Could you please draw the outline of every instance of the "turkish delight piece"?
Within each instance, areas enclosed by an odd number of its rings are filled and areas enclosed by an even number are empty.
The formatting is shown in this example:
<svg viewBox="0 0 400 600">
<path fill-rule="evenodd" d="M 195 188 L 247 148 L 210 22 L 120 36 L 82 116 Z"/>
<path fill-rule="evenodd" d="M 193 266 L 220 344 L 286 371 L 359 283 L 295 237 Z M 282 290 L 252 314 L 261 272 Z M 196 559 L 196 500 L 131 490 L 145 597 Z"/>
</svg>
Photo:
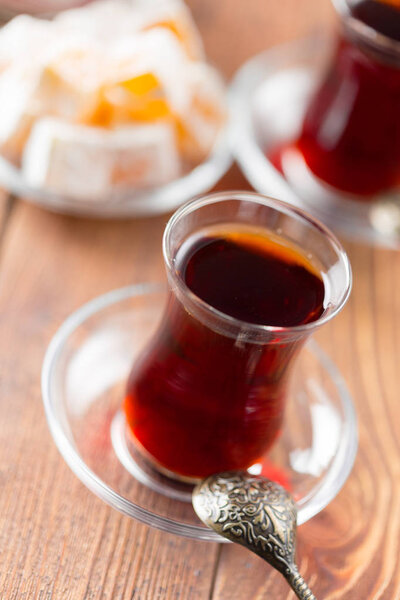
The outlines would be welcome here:
<svg viewBox="0 0 400 600">
<path fill-rule="evenodd" d="M 100 90 L 108 77 L 106 54 L 97 46 L 78 39 L 66 39 L 64 44 L 54 51 L 43 61 L 35 97 L 36 104 L 43 115 L 59 116 L 68 120 L 78 122 L 85 122 L 98 102 Z"/>
<path fill-rule="evenodd" d="M 124 39 L 116 43 L 110 51 L 110 59 L 114 65 L 114 73 L 113 80 L 116 85 L 133 80 L 136 77 L 148 73 L 152 74 L 159 84 L 159 94 L 164 96 L 171 110 L 175 112 L 181 112 L 187 108 L 189 100 L 189 92 L 187 84 L 187 75 L 192 65 L 174 36 L 165 29 L 154 29 L 149 31 L 140 33 L 133 39 Z M 134 92 L 132 83 L 130 90 Z"/>
<path fill-rule="evenodd" d="M 191 59 L 204 60 L 204 51 L 201 38 L 188 8 L 182 0 L 99 0 L 81 8 L 64 11 L 55 20 L 70 30 L 83 31 L 88 35 L 105 43 L 119 39 L 124 36 L 131 37 L 139 31 L 156 27 L 168 29 L 177 39 Z"/>
<path fill-rule="evenodd" d="M 27 62 L 32 64 L 41 52 L 43 47 L 51 45 L 55 38 L 55 33 L 52 24 L 48 21 L 34 18 L 27 15 L 20 15 L 8 22 L 0 31 L 0 73 L 12 64 L 20 60 Z"/>
<path fill-rule="evenodd" d="M 92 114 L 87 113 L 87 123 L 97 126 L 112 127 L 128 123 L 171 120 L 173 115 L 186 113 L 191 99 L 187 82 L 187 75 L 190 68 L 189 62 L 178 42 L 170 32 L 161 29 L 139 33 L 135 38 L 119 40 L 110 50 L 108 58 L 112 67 L 107 83 L 99 91 L 98 102 L 94 107 Z"/>
<path fill-rule="evenodd" d="M 26 69 L 24 65 L 15 65 L 7 69 L 0 78 L 0 150 L 1 154 L 13 162 L 18 163 L 36 115 L 36 107 L 33 99 L 37 86 L 37 77 L 35 72 Z"/>
<path fill-rule="evenodd" d="M 144 0 L 138 1 L 141 6 L 140 17 L 142 29 L 156 27 L 162 27 L 167 29 L 175 35 L 184 48 L 190 59 L 195 60 L 205 60 L 204 47 L 199 33 L 190 11 L 182 0 L 154 0 L 150 1 Z"/>
<path fill-rule="evenodd" d="M 135 3 L 127 0 L 99 0 L 95 2 L 89 2 L 86 6 L 75 8 L 61 12 L 54 20 L 57 25 L 61 25 L 66 32 L 80 33 L 84 32 L 88 38 L 100 40 L 105 44 L 113 41 L 123 35 L 135 33 L 140 27 L 137 12 L 135 9 Z"/>
<path fill-rule="evenodd" d="M 193 165 L 197 164 L 206 158 L 211 151 L 227 117 L 224 86 L 217 72 L 211 67 L 204 63 L 193 63 L 189 71 L 187 84 L 190 91 L 190 102 L 187 110 L 177 118 L 177 132 L 178 146 L 184 160 Z"/>
<path fill-rule="evenodd" d="M 94 201 L 110 193 L 112 189 L 128 187 L 142 188 L 160 185 L 180 176 L 180 160 L 176 149 L 174 136 L 170 127 L 165 124 L 155 124 L 124 128 L 108 131 L 103 129 L 71 124 L 52 118 L 38 120 L 33 129 L 23 155 L 23 174 L 27 183 L 35 187 L 44 187 L 65 195 Z"/>
<path fill-rule="evenodd" d="M 59 56 L 54 48 L 31 65 L 27 57 L 9 66 L 0 76 L 0 153 L 13 162 L 19 164 L 23 149 L 35 120 L 42 116 L 59 116 L 72 121 L 84 122 L 93 111 L 93 106 L 97 105 L 100 86 L 101 55 L 80 44 L 68 44 L 63 44 L 58 48 Z M 95 69 L 99 73 L 96 80 Z"/>
</svg>

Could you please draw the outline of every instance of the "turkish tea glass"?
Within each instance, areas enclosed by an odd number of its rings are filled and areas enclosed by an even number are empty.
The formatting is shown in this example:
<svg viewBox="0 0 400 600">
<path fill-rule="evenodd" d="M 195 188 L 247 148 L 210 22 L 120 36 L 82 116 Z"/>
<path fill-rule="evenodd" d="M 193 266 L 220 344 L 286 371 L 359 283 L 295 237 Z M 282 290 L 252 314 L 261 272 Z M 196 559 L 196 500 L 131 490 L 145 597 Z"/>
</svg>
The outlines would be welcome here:
<svg viewBox="0 0 400 600">
<path fill-rule="evenodd" d="M 351 287 L 351 271 L 348 259 L 340 243 L 326 227 L 300 210 L 280 201 L 256 194 L 239 191 L 213 194 L 191 201 L 173 215 L 164 232 L 163 249 L 169 289 L 169 297 L 159 328 L 144 353 L 135 361 L 129 379 L 124 407 L 131 439 L 142 455 L 164 474 L 185 481 L 193 482 L 212 473 L 232 469 L 248 469 L 267 453 L 282 429 L 285 406 L 289 393 L 292 368 L 301 347 L 313 332 L 335 316 L 347 301 Z M 188 287 L 177 266 L 176 257 L 183 244 L 198 232 L 217 226 L 234 229 L 261 227 L 265 234 L 299 250 L 311 263 L 322 277 L 325 291 L 323 313 L 315 321 L 291 327 L 268 326 L 244 322 L 219 311 L 194 294 Z"/>
<path fill-rule="evenodd" d="M 336 191 L 342 199 L 369 202 L 400 197 L 400 5 L 390 0 L 332 0 L 340 18 L 341 26 L 334 52 L 323 79 L 312 98 L 305 115 L 300 136 L 296 145 L 309 170 L 309 174 L 315 176 L 315 182 L 327 185 L 326 192 L 332 194 Z"/>
</svg>

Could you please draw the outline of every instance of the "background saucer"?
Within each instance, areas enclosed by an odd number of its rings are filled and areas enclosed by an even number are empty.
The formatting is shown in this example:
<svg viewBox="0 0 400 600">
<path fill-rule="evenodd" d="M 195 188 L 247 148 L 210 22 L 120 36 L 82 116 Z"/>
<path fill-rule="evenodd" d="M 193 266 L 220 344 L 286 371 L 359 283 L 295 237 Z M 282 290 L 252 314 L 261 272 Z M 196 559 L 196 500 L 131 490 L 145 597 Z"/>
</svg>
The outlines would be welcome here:
<svg viewBox="0 0 400 600">
<path fill-rule="evenodd" d="M 70 316 L 55 335 L 47 351 L 42 371 L 42 390 L 49 427 L 59 450 L 70 467 L 86 486 L 114 508 L 142 522 L 168 532 L 202 540 L 223 541 L 199 522 L 190 503 L 190 490 L 186 484 L 172 483 L 167 479 L 150 472 L 130 454 L 120 407 L 123 399 L 126 380 L 132 364 L 154 332 L 161 317 L 166 298 L 165 286 L 144 284 L 120 289 L 94 299 Z M 315 344 L 310 344 L 303 350 L 297 366 L 292 392 L 288 404 L 283 434 L 268 457 L 253 468 L 289 487 L 298 504 L 298 524 L 303 523 L 323 509 L 337 494 L 351 471 L 357 449 L 357 432 L 356 419 L 351 399 L 337 369 Z"/>
</svg>

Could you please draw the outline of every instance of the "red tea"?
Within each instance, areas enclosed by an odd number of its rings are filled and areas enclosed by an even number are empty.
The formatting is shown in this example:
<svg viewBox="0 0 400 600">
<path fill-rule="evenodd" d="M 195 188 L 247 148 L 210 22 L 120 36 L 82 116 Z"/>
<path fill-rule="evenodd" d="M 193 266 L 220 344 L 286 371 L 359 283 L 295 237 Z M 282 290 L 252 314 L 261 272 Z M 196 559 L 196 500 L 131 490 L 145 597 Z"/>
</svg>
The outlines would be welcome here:
<svg viewBox="0 0 400 600">
<path fill-rule="evenodd" d="M 396 60 L 345 34 L 339 40 L 329 70 L 307 109 L 300 136 L 290 147 L 300 152 L 312 173 L 322 181 L 343 192 L 353 194 L 362 200 L 400 186 L 400 52 Z M 400 4 L 394 0 L 362 0 L 351 3 L 352 15 L 377 31 L 395 40 L 400 40 Z M 287 150 L 287 146 L 273 152 L 271 159 L 275 165 L 280 166 L 283 153 Z"/>
<path fill-rule="evenodd" d="M 400 41 L 400 0 L 353 0 L 351 4 L 351 15 L 363 22 L 378 32 L 394 40 Z"/>
<path fill-rule="evenodd" d="M 244 469 L 256 462 L 271 446 L 281 430 L 290 365 L 303 341 L 283 343 L 278 332 L 272 333 L 269 344 L 257 344 L 213 330 L 187 311 L 172 293 L 161 325 L 149 348 L 134 367 L 129 379 L 125 407 L 128 422 L 136 441 L 163 468 L 188 478 L 196 478 L 227 469 Z M 290 327 L 308 323 L 319 318 L 324 310 L 324 285 L 318 270 L 296 249 L 258 232 L 210 230 L 189 238 L 178 251 L 174 265 L 182 280 L 196 296 L 221 313 L 243 322 L 280 327 Z"/>
</svg>

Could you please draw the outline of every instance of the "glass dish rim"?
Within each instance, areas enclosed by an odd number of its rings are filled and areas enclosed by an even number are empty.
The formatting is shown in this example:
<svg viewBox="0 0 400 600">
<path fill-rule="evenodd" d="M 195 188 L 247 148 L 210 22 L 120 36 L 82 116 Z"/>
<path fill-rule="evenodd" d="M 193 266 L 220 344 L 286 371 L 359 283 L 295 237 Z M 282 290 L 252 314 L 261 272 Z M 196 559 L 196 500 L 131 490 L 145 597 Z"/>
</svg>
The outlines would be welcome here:
<svg viewBox="0 0 400 600">
<path fill-rule="evenodd" d="M 61 455 L 72 471 L 87 488 L 109 505 L 122 513 L 143 523 L 165 532 L 203 541 L 224 542 L 214 531 L 208 530 L 203 526 L 184 523 L 153 513 L 122 497 L 105 483 L 89 468 L 76 451 L 67 436 L 53 411 L 53 403 L 51 391 L 52 376 L 57 360 L 70 336 L 89 318 L 115 304 L 146 293 L 155 293 L 164 290 L 166 285 L 158 283 L 142 283 L 115 289 L 94 298 L 73 312 L 62 324 L 52 338 L 45 354 L 42 368 L 41 383 L 43 402 L 48 425 L 54 441 Z M 343 422 L 346 433 L 341 439 L 338 451 L 334 457 L 326 478 L 312 491 L 312 504 L 303 508 L 301 517 L 298 521 L 299 525 L 316 515 L 334 499 L 346 481 L 352 469 L 357 452 L 358 438 L 357 417 L 350 393 L 337 367 L 315 342 L 311 341 L 311 346 L 318 350 L 321 363 L 330 376 L 338 391 L 344 418 Z M 303 504 L 308 500 L 311 494 L 302 499 Z M 339 459 L 341 470 L 337 473 L 337 466 Z"/>
<path fill-rule="evenodd" d="M 163 237 L 163 253 L 165 262 L 174 282 L 185 297 L 189 297 L 194 304 L 227 324 L 254 334 L 264 333 L 268 335 L 274 333 L 289 336 L 313 331 L 329 321 L 340 312 L 346 303 L 350 295 L 352 287 L 352 269 L 346 251 L 339 240 L 332 231 L 321 222 L 306 211 L 289 203 L 258 192 L 240 191 L 224 191 L 220 192 L 214 192 L 194 198 L 181 206 L 172 216 L 166 226 Z M 346 283 L 342 295 L 331 311 L 325 311 L 319 319 L 302 325 L 288 327 L 276 326 L 269 326 L 251 323 L 234 318 L 211 306 L 191 291 L 174 267 L 174 259 L 169 251 L 171 230 L 181 217 L 185 216 L 199 208 L 215 203 L 231 201 L 232 200 L 255 202 L 261 205 L 266 206 L 307 223 L 326 237 L 335 251 L 344 268 Z"/>
<path fill-rule="evenodd" d="M 233 159 L 229 141 L 230 127 L 230 114 L 229 103 L 227 98 L 227 112 L 226 121 L 219 131 L 214 144 L 209 154 L 203 161 L 181 176 L 162 185 L 140 189 L 130 187 L 123 190 L 113 190 L 109 193 L 96 200 L 75 198 L 41 187 L 34 187 L 27 184 L 22 176 L 22 171 L 4 157 L 0 155 L 0 183 L 9 193 L 14 194 L 33 204 L 52 211 L 81 216 L 110 218 L 114 217 L 135 216 L 148 216 L 170 212 L 185 202 L 194 192 L 183 193 L 182 189 L 185 185 L 197 189 L 199 194 L 204 193 L 219 181 L 231 166 Z M 164 204 L 163 195 L 177 198 Z"/>
</svg>

